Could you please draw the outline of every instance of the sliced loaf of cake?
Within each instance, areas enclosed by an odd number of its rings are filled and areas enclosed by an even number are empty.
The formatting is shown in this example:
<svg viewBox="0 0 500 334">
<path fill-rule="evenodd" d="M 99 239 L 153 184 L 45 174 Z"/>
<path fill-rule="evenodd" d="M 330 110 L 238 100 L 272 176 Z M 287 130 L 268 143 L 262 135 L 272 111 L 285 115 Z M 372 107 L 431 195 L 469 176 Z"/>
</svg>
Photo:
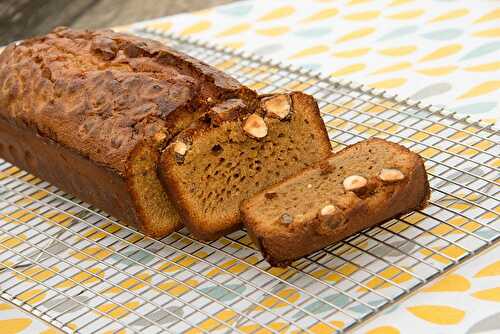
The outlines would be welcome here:
<svg viewBox="0 0 500 334">
<path fill-rule="evenodd" d="M 196 237 L 205 240 L 213 240 L 240 227 L 239 203 L 259 191 L 331 155 L 331 146 L 316 103 L 312 97 L 304 93 L 296 92 L 288 94 L 280 94 L 261 96 L 258 108 L 249 108 L 241 100 L 233 99 L 212 109 L 196 124 L 180 133 L 162 153 L 159 170 L 161 179 L 172 201 L 176 206 L 185 224 Z"/>
<path fill-rule="evenodd" d="M 369 139 L 348 147 L 316 165 L 304 171 L 260 192 L 242 203 L 241 212 L 247 230 L 269 263 L 275 266 L 287 266 L 292 261 L 321 249 L 330 244 L 362 230 L 417 209 L 425 207 L 430 194 L 429 186 L 423 162 L 420 156 L 397 144 L 380 139 Z"/>
</svg>

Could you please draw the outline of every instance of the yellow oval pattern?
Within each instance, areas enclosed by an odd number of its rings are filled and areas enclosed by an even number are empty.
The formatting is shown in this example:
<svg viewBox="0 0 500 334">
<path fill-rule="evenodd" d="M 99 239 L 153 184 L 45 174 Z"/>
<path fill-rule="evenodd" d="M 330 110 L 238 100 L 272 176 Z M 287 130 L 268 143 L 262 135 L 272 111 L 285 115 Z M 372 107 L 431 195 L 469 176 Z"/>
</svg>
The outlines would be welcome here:
<svg viewBox="0 0 500 334">
<path fill-rule="evenodd" d="M 242 23 L 234 26 L 232 26 L 224 30 L 217 34 L 218 37 L 224 37 L 233 35 L 241 33 L 249 30 L 250 28 L 251 30 L 252 25 L 248 23 Z"/>
<path fill-rule="evenodd" d="M 114 253 L 110 250 L 106 249 L 99 246 L 91 246 L 79 251 L 74 252 L 71 256 L 78 260 L 84 261 L 85 260 L 103 260 L 112 255 Z"/>
<path fill-rule="evenodd" d="M 319 11 L 304 19 L 303 22 L 311 22 L 323 20 L 330 18 L 338 14 L 339 12 L 337 8 L 328 8 Z"/>
<path fill-rule="evenodd" d="M 289 59 L 295 59 L 313 56 L 316 55 L 329 51 L 329 47 L 325 45 L 317 45 L 302 50 L 296 53 L 289 57 Z"/>
<path fill-rule="evenodd" d="M 483 277 L 500 276 L 500 260 L 490 264 L 482 269 L 474 275 L 474 277 L 479 278 Z"/>
<path fill-rule="evenodd" d="M 150 284 L 151 280 L 151 274 L 147 273 L 139 273 L 134 275 L 134 277 L 130 277 L 124 280 L 117 285 L 119 286 L 114 286 L 104 291 L 104 293 L 113 294 L 117 294 L 123 292 L 123 290 L 135 291 L 143 288 L 147 285 L 143 282 Z"/>
<path fill-rule="evenodd" d="M 456 274 L 450 274 L 427 288 L 426 288 L 421 291 L 430 292 L 461 292 L 469 290 L 471 285 L 470 283 L 464 276 Z"/>
<path fill-rule="evenodd" d="M 500 89 L 500 80 L 495 80 L 491 81 L 488 81 L 475 86 L 470 89 L 465 93 L 457 98 L 462 99 L 470 98 L 486 94 L 497 90 Z"/>
<path fill-rule="evenodd" d="M 370 330 L 365 333 L 367 334 L 400 334 L 400 331 L 396 328 L 392 326 L 381 326 Z"/>
<path fill-rule="evenodd" d="M 24 234 L 19 234 L 18 236 L 12 237 L 7 235 L 0 239 L 0 244 L 1 244 L 7 248 L 13 248 L 23 243 L 23 241 L 27 239 L 27 236 Z M 2 247 L 1 249 L 0 247 L 0 251 L 3 251 Z"/>
<path fill-rule="evenodd" d="M 356 39 L 362 38 L 367 36 L 375 32 L 375 29 L 370 27 L 365 27 L 367 28 L 362 28 L 351 32 L 344 35 L 337 39 L 336 43 L 341 43 Z"/>
<path fill-rule="evenodd" d="M 282 6 L 284 7 L 277 8 L 259 18 L 258 20 L 261 21 L 270 21 L 283 18 L 291 15 L 295 12 L 295 8 L 292 6 Z"/>
<path fill-rule="evenodd" d="M 363 47 L 365 48 L 360 48 L 342 51 L 337 52 L 333 53 L 333 56 L 341 58 L 352 58 L 362 56 L 367 54 L 372 49 L 369 47 Z"/>
<path fill-rule="evenodd" d="M 442 67 L 438 67 L 422 69 L 417 70 L 418 73 L 429 76 L 440 76 L 447 75 L 455 71 L 459 67 L 455 66 L 444 66 Z"/>
<path fill-rule="evenodd" d="M 410 68 L 411 68 L 412 64 L 409 62 L 400 62 L 402 63 L 397 63 L 392 65 L 386 66 L 377 70 L 371 73 L 374 74 L 379 74 L 395 72 Z"/>
<path fill-rule="evenodd" d="M 387 16 L 389 19 L 400 20 L 407 20 L 416 18 L 424 14 L 425 12 L 425 10 L 421 9 L 415 9 L 417 10 L 413 10 L 405 11 Z"/>
<path fill-rule="evenodd" d="M 458 9 L 442 14 L 431 20 L 429 21 L 433 23 L 437 22 L 455 19 L 458 18 L 468 15 L 470 11 L 468 9 L 464 8 L 462 9 Z"/>
<path fill-rule="evenodd" d="M 349 6 L 356 5 L 364 3 L 371 1 L 372 0 L 351 0 L 347 5 Z"/>
<path fill-rule="evenodd" d="M 350 276 L 358 270 L 358 267 L 350 263 L 346 263 L 335 270 L 337 272 L 332 272 L 331 270 L 325 269 L 318 269 L 311 274 L 315 277 L 325 281 L 338 283 L 344 279 L 344 276 Z"/>
<path fill-rule="evenodd" d="M 381 54 L 386 56 L 397 57 L 409 55 L 417 50 L 417 47 L 413 45 L 408 45 L 406 46 L 402 46 L 389 48 L 378 51 Z"/>
<path fill-rule="evenodd" d="M 223 43 L 223 47 L 224 46 L 228 48 L 236 49 L 240 49 L 246 44 L 243 42 L 229 42 L 227 43 Z"/>
<path fill-rule="evenodd" d="M 157 287 L 171 295 L 178 297 L 191 290 L 190 289 L 190 288 L 183 284 L 181 284 L 176 281 L 172 280 L 168 280 L 158 285 Z M 193 279 L 188 279 L 190 280 L 185 281 L 186 284 L 191 287 L 195 287 L 200 284 L 199 283 L 198 281 Z"/>
<path fill-rule="evenodd" d="M 2 311 L 9 310 L 13 308 L 10 304 L 4 303 L 0 303 L 0 311 Z"/>
<path fill-rule="evenodd" d="M 474 297 L 483 300 L 496 302 L 500 302 L 500 287 L 495 287 L 497 288 L 494 288 L 478 291 L 472 294 Z"/>
<path fill-rule="evenodd" d="M 202 32 L 209 29 L 212 25 L 212 22 L 207 20 L 203 20 L 196 23 L 182 30 L 180 34 L 183 36 L 186 36 Z"/>
<path fill-rule="evenodd" d="M 375 289 L 381 289 L 386 288 L 392 286 L 391 282 L 399 284 L 406 282 L 412 279 L 412 275 L 395 267 L 391 266 L 381 271 L 379 274 L 382 277 L 375 277 L 369 280 L 366 285 L 368 288 Z M 365 291 L 365 288 L 358 288 L 358 291 Z"/>
<path fill-rule="evenodd" d="M 394 0 L 387 6 L 389 7 L 393 7 L 398 6 L 409 3 L 415 0 Z"/>
<path fill-rule="evenodd" d="M 22 293 L 17 296 L 17 299 L 30 305 L 36 304 L 37 303 L 45 299 L 46 295 L 46 291 L 45 293 L 42 289 L 34 289 L 32 290 L 28 290 Z"/>
<path fill-rule="evenodd" d="M 11 213 L 10 212 L 8 216 L 0 213 L 0 216 L 4 222 L 9 223 L 17 224 L 21 224 L 27 222 L 36 217 L 37 217 L 36 214 L 24 209 L 19 209 Z"/>
<path fill-rule="evenodd" d="M 157 23 L 152 25 L 153 28 L 158 29 L 165 31 L 167 31 L 171 29 L 173 25 L 171 22 L 166 21 L 166 22 Z"/>
<path fill-rule="evenodd" d="M 335 77 L 339 77 L 358 72 L 366 68 L 366 65 L 362 63 L 358 63 L 356 64 L 352 64 L 339 69 L 331 73 L 331 75 Z"/>
<path fill-rule="evenodd" d="M 496 61 L 494 62 L 477 65 L 471 66 L 464 68 L 464 70 L 472 72 L 492 72 L 500 70 L 500 61 Z"/>
<path fill-rule="evenodd" d="M 309 332 L 310 332 L 314 334 L 333 334 L 338 332 L 337 329 L 339 328 L 335 326 L 335 325 L 323 323 L 316 323 L 316 324 L 310 327 L 309 328 Z"/>
<path fill-rule="evenodd" d="M 474 23 L 479 23 L 496 20 L 500 19 L 500 8 L 498 8 L 484 15 L 475 21 Z"/>
<path fill-rule="evenodd" d="M 423 62 L 436 60 L 439 59 L 450 56 L 457 53 L 461 51 L 463 47 L 459 44 L 452 44 L 445 46 L 441 47 L 434 51 L 426 55 L 419 60 L 419 62 Z"/>
<path fill-rule="evenodd" d="M 116 319 L 120 318 L 124 316 L 130 312 L 128 309 L 133 310 L 139 307 L 140 303 L 137 301 L 132 301 L 124 304 L 124 306 L 120 306 L 116 304 L 112 303 L 107 303 L 99 306 L 97 309 L 102 312 L 109 315 L 111 317 Z"/>
<path fill-rule="evenodd" d="M 358 21 L 362 21 L 374 19 L 380 16 L 380 11 L 376 10 L 371 10 L 373 11 L 368 11 L 353 13 L 345 15 L 344 18 L 347 20 Z"/>
<path fill-rule="evenodd" d="M 492 29 L 488 29 L 479 31 L 473 33 L 473 36 L 490 38 L 496 38 L 500 37 L 500 28 L 490 28 Z"/>
<path fill-rule="evenodd" d="M 260 35 L 269 36 L 273 37 L 285 34 L 289 32 L 290 30 L 290 28 L 286 26 L 277 26 L 279 27 L 266 28 L 262 29 L 258 29 L 257 28 L 256 33 Z"/>
<path fill-rule="evenodd" d="M 371 87 L 381 89 L 389 89 L 396 88 L 400 87 L 406 83 L 407 79 L 405 78 L 391 78 L 393 79 L 388 79 L 375 82 L 370 84 Z"/>
<path fill-rule="evenodd" d="M 287 306 L 287 305 L 295 303 L 300 297 L 300 295 L 298 291 L 292 288 L 288 288 L 279 291 L 276 295 L 281 298 L 278 298 L 273 296 L 269 296 L 263 299 L 260 304 L 266 308 L 279 308 Z"/>
<path fill-rule="evenodd" d="M 32 266 L 34 267 L 31 267 L 21 271 L 22 274 L 16 274 L 15 277 L 19 280 L 24 281 L 26 276 L 27 277 L 37 282 L 42 282 L 51 278 L 55 276 L 58 271 L 59 271 L 57 267 L 52 267 L 49 269 L 45 269 L 42 267 L 36 266 Z"/>
<path fill-rule="evenodd" d="M 31 325 L 32 321 L 31 319 L 25 318 L 13 318 L 15 319 L 0 320 L 0 327 L 2 330 L 2 334 L 14 334 L 19 333 L 23 331 Z"/>
<path fill-rule="evenodd" d="M 72 276 L 70 280 L 66 280 L 55 286 L 61 289 L 70 288 L 76 286 L 76 283 L 85 284 L 90 284 L 98 282 L 104 277 L 104 271 L 100 268 L 92 268 L 88 269 L 89 273 L 82 271 Z"/>
<path fill-rule="evenodd" d="M 411 313 L 419 318 L 434 324 L 443 325 L 454 325 L 460 323 L 463 319 L 465 315 L 465 311 L 452 307 L 448 306 L 434 305 L 422 305 L 420 306 L 415 306 L 407 308 Z"/>
</svg>

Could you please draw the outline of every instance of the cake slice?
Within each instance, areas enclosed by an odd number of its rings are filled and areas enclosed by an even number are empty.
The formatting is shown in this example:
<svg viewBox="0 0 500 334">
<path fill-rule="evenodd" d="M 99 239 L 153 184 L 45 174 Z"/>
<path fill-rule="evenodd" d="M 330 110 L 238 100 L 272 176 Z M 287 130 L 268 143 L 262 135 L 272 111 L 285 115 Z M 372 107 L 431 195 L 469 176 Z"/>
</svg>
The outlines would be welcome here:
<svg viewBox="0 0 500 334">
<path fill-rule="evenodd" d="M 261 190 L 331 155 L 331 146 L 316 103 L 312 97 L 303 93 L 295 92 L 288 94 L 280 94 L 261 96 L 257 108 L 247 107 L 241 100 L 233 99 L 210 110 L 199 123 L 180 133 L 162 153 L 159 171 L 160 177 L 170 198 L 175 205 L 185 224 L 196 237 L 203 240 L 213 240 L 240 227 L 239 203 Z"/>
<path fill-rule="evenodd" d="M 269 263 L 274 266 L 287 266 L 294 260 L 319 250 L 330 244 L 367 228 L 417 209 L 425 207 L 430 195 L 428 180 L 422 159 L 416 154 L 397 144 L 375 138 L 360 142 L 346 148 L 320 163 L 260 192 L 242 203 L 241 208 L 242 217 L 248 232 Z"/>
</svg>

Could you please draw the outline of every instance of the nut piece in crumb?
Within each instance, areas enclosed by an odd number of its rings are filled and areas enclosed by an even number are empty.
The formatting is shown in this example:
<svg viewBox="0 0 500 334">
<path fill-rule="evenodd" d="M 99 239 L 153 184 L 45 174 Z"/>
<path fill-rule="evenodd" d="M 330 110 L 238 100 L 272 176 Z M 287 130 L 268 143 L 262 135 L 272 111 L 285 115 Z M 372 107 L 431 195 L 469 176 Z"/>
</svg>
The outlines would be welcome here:
<svg viewBox="0 0 500 334">
<path fill-rule="evenodd" d="M 330 216 L 334 214 L 337 210 L 337 208 L 333 205 L 329 204 L 329 205 L 324 206 L 320 211 L 321 216 Z"/>
<path fill-rule="evenodd" d="M 244 111 L 246 107 L 245 103 L 240 99 L 230 99 L 216 105 L 212 107 L 208 113 L 208 115 L 211 120 L 212 124 L 219 126 L 224 122 L 234 120 L 238 118 Z"/>
<path fill-rule="evenodd" d="M 189 146 L 185 143 L 181 141 L 178 141 L 173 144 L 174 145 L 173 148 L 175 155 L 176 162 L 179 164 L 181 164 L 184 162 L 184 158 L 189 148 Z"/>
<path fill-rule="evenodd" d="M 318 227 L 318 233 L 327 235 L 331 234 L 332 230 L 335 230 L 345 222 L 345 216 L 343 212 L 333 204 L 329 204 L 320 209 L 319 215 L 319 219 L 321 223 Z"/>
<path fill-rule="evenodd" d="M 164 132 L 158 132 L 153 135 L 154 144 L 159 147 L 162 146 L 163 146 L 165 140 L 167 136 Z"/>
<path fill-rule="evenodd" d="M 158 132 L 154 134 L 154 140 L 157 142 L 161 142 L 166 138 L 166 134 L 163 132 Z"/>
<path fill-rule="evenodd" d="M 405 175 L 398 169 L 390 168 L 383 168 L 378 175 L 379 179 L 385 182 L 396 182 L 404 179 Z"/>
<path fill-rule="evenodd" d="M 275 192 L 266 192 L 264 195 L 265 198 L 268 199 L 273 199 L 277 197 L 277 193 Z"/>
<path fill-rule="evenodd" d="M 257 138 L 263 138 L 267 135 L 268 129 L 266 124 L 263 118 L 257 114 L 251 114 L 245 121 L 243 126 L 243 130 L 249 135 L 252 137 Z"/>
<path fill-rule="evenodd" d="M 288 94 L 280 94 L 276 95 L 262 99 L 261 103 L 262 109 L 266 110 L 266 116 L 274 118 L 277 118 L 281 120 L 289 119 L 291 115 L 291 100 Z"/>
<path fill-rule="evenodd" d="M 284 213 L 280 218 L 279 220 L 280 222 L 281 223 L 288 226 L 289 225 L 293 222 L 293 218 L 290 214 L 286 213 Z"/>
<path fill-rule="evenodd" d="M 359 192 L 364 190 L 368 183 L 367 179 L 361 176 L 357 175 L 351 175 L 344 179 L 343 184 L 344 189 L 347 191 Z"/>
</svg>

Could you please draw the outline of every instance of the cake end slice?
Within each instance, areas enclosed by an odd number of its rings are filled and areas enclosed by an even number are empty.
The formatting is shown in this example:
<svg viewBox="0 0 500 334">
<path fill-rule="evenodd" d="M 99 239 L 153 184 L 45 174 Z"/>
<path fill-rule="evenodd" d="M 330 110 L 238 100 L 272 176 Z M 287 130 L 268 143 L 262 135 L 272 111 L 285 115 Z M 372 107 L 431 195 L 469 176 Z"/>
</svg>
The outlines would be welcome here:
<svg viewBox="0 0 500 334">
<path fill-rule="evenodd" d="M 241 204 L 241 212 L 244 223 L 250 235 L 269 263 L 274 266 L 287 266 L 294 260 L 310 254 L 359 231 L 426 206 L 430 193 L 426 171 L 421 157 L 402 146 L 380 139 L 373 138 L 348 147 L 317 164 L 279 183 L 260 192 Z"/>
</svg>

